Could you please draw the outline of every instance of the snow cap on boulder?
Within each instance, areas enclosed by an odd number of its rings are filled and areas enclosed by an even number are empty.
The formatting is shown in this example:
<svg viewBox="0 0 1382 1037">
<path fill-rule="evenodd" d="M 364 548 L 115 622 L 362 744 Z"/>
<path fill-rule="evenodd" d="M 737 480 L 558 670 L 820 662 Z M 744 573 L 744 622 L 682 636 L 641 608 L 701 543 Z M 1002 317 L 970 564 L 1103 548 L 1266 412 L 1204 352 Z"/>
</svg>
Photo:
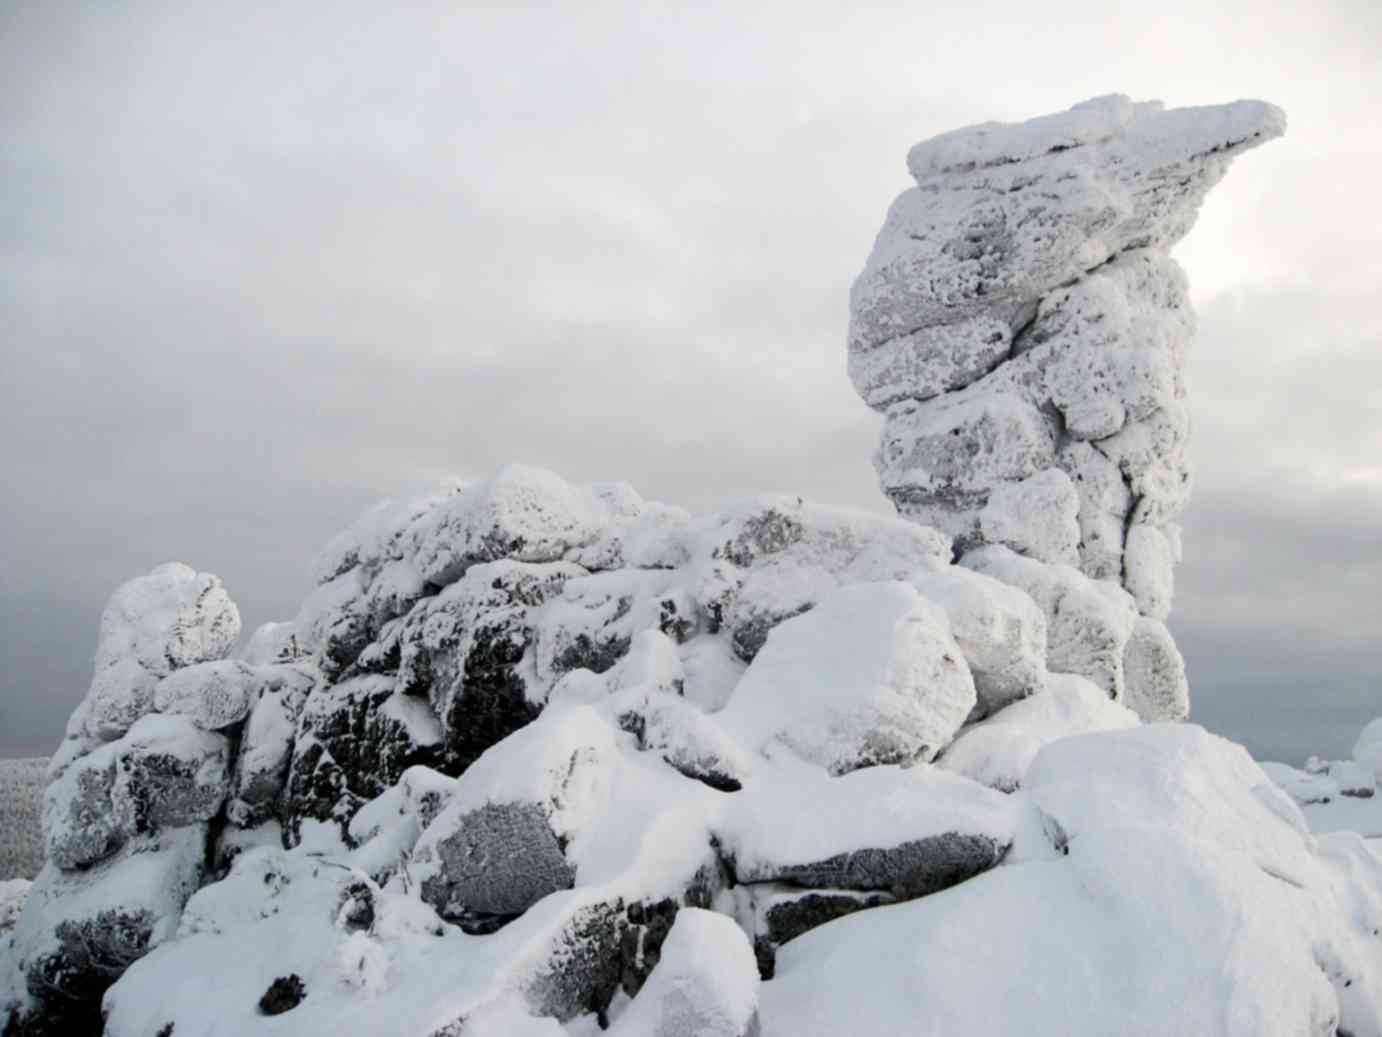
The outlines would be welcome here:
<svg viewBox="0 0 1382 1037">
<path fill-rule="evenodd" d="M 922 598 L 911 585 L 895 582 L 855 584 L 830 593 L 809 612 L 776 626 L 744 675 L 719 721 L 746 746 L 767 752 L 778 746 L 837 775 L 872 765 L 930 760 L 947 745 L 976 704 L 973 678 L 943 610 Z"/>
</svg>

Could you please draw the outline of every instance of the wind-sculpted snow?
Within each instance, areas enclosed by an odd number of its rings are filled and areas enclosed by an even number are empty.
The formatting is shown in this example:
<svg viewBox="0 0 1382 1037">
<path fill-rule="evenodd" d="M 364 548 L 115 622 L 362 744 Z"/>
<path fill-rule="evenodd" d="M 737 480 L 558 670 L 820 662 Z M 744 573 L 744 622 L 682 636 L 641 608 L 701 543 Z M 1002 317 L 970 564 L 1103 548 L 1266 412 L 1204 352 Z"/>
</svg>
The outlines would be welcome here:
<svg viewBox="0 0 1382 1037">
<path fill-rule="evenodd" d="M 1183 371 L 1194 324 L 1184 274 L 1167 252 L 1192 226 L 1201 203 L 1237 155 L 1284 132 L 1283 113 L 1262 101 L 1174 110 L 1113 95 L 1021 124 L 990 123 L 955 131 L 914 146 L 907 165 L 917 184 L 896 199 L 851 294 L 849 373 L 866 402 L 886 415 L 876 463 L 882 488 L 902 514 L 951 534 L 960 552 L 999 544 L 1036 561 L 1078 567 L 1086 576 L 1126 587 L 1140 614 L 1160 624 L 1170 613 L 1182 511 L 1189 497 L 1188 418 Z M 1149 719 L 1183 717 L 1188 703 L 1175 681 L 1180 658 L 1164 628 L 1141 632 L 1134 685 L 1135 708 Z"/>
<path fill-rule="evenodd" d="M 1177 391 L 1181 287 L 1162 256 L 1233 152 L 1275 127 L 1271 109 L 1248 104 L 1189 116 L 1108 100 L 1026 127 L 967 130 L 914 150 L 912 164 L 930 193 L 966 189 L 997 228 L 986 238 L 965 214 L 947 252 L 899 239 L 860 334 L 916 319 L 948 321 L 956 341 L 1009 327 L 995 370 L 978 353 L 937 360 L 941 395 L 898 402 L 887 419 L 918 431 L 904 518 L 876 518 L 775 495 L 738 501 L 704 517 L 645 500 L 624 484 L 579 485 L 523 466 L 374 509 L 325 548 L 295 619 L 261 626 L 232 657 L 234 606 L 215 577 L 167 565 L 117 591 L 103 624 L 96 678 L 51 766 L 43 801 L 46 862 L 32 885 L 0 888 L 0 1029 L 6 1037 L 102 1032 L 108 1037 L 299 1034 L 497 1037 L 1019 1033 L 1382 1036 L 1382 865 L 1360 836 L 1326 832 L 1315 812 L 1373 792 L 1381 739 L 1370 726 L 1351 761 L 1263 771 L 1239 748 L 1182 723 L 1188 703 L 1183 666 L 1164 625 L 1181 490 L 1162 477 L 1184 431 L 1158 395 Z M 1037 197 L 1036 174 L 1050 178 L 1047 214 L 1009 234 L 1004 220 Z M 909 339 L 918 357 L 947 340 L 930 332 Z M 927 255 L 935 284 L 912 284 Z M 946 531 L 913 521 L 927 507 Z"/>
</svg>

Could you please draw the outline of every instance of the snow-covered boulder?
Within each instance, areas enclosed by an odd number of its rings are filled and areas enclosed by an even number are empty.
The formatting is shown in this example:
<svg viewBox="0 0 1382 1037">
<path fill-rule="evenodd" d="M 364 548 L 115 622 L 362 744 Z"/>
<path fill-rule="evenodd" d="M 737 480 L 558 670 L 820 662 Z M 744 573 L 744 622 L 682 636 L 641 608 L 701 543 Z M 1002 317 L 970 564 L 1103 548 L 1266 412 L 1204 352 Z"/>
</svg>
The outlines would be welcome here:
<svg viewBox="0 0 1382 1037">
<path fill-rule="evenodd" d="M 1190 707 L 1188 686 L 1183 660 L 1169 631 L 1161 621 L 1145 616 L 1138 616 L 1124 650 L 1123 666 L 1125 687 L 1124 704 L 1133 710 L 1146 722 L 1182 720 L 1188 716 Z"/>
<path fill-rule="evenodd" d="M 566 850 L 607 806 L 620 752 L 613 729 L 588 706 L 554 711 L 491 748 L 467 770 L 447 808 L 427 827 L 417 845 L 410 870 L 425 899 L 445 917 L 516 916 L 547 894 L 573 886 L 576 868 L 567 859 Z"/>
<path fill-rule="evenodd" d="M 1002 544 L 1021 554 L 1045 562 L 1070 565 L 1078 564 L 1080 532 L 1078 521 L 1079 499 L 1073 482 L 1065 472 L 1053 466 L 1019 481 L 1002 483 L 994 487 L 979 515 L 979 532 L 985 543 Z"/>
<path fill-rule="evenodd" d="M 1046 673 L 1047 627 L 1045 615 L 1031 598 L 1020 589 L 973 570 L 953 566 L 912 577 L 912 583 L 924 598 L 944 608 L 954 637 L 968 663 L 975 686 L 978 710 L 986 715 L 1041 689 Z"/>
<path fill-rule="evenodd" d="M 268 819 L 276 808 L 288 775 L 298 721 L 307 696 L 315 682 L 309 670 L 292 665 L 260 666 L 258 696 L 242 730 L 226 812 L 228 819 L 237 825 L 248 827 Z"/>
<path fill-rule="evenodd" d="M 541 564 L 504 560 L 472 566 L 464 577 L 409 611 L 398 633 L 399 652 L 396 685 L 402 693 L 426 696 L 443 729 L 447 754 L 458 770 L 469 764 L 494 743 L 535 719 L 546 696 L 537 679 L 534 657 L 536 610 L 560 591 L 567 580 L 587 574 L 585 569 L 567 562 Z"/>
<path fill-rule="evenodd" d="M 206 826 L 197 825 L 135 840 L 115 856 L 82 871 L 63 871 L 49 863 L 30 888 L 13 935 L 14 962 L 34 1003 L 29 1014 L 50 1025 L 69 1018 L 80 1019 L 127 966 L 175 933 L 183 904 L 198 885 L 205 856 Z"/>
<path fill-rule="evenodd" d="M 397 693 L 393 677 L 385 675 L 364 675 L 315 689 L 307 698 L 298 721 L 283 807 L 288 824 L 287 837 L 292 843 L 301 838 L 304 821 L 334 822 L 342 831 L 360 805 L 385 791 L 409 766 L 434 763 L 442 754 L 442 732 L 437 719 L 422 700 Z"/>
<path fill-rule="evenodd" d="M 94 675 L 85 710 L 85 727 L 88 734 L 108 741 L 121 735 L 140 717 L 153 710 L 156 684 L 175 670 L 198 663 L 225 658 L 240 633 L 240 616 L 218 578 L 178 563 L 169 563 L 123 585 L 112 595 L 102 615 Z"/>
<path fill-rule="evenodd" d="M 947 744 L 976 704 L 975 684 L 943 610 L 922 598 L 911 585 L 895 582 L 850 585 L 832 593 L 809 612 L 777 626 L 744 675 L 719 720 L 746 747 L 763 751 L 780 746 L 836 775 L 872 765 L 930 760 Z"/>
<path fill-rule="evenodd" d="M 678 912 L 661 948 L 659 961 L 634 1001 L 625 1009 L 609 1032 L 616 1037 L 755 1037 L 759 1032 L 757 1012 L 759 978 L 753 952 L 743 931 L 725 916 L 704 909 L 688 908 Z"/>
<path fill-rule="evenodd" d="M 1106 692 L 1085 679 L 1072 674 L 1048 674 L 1040 691 L 1008 706 L 980 722 L 964 728 L 937 762 L 940 767 L 1006 793 L 1019 788 L 1033 760 L 1042 747 L 1059 739 L 1098 730 L 1115 730 L 1136 726 L 1139 718 L 1130 710 L 1110 700 Z"/>
<path fill-rule="evenodd" d="M 729 801 L 714 828 L 725 862 L 738 884 L 787 882 L 802 887 L 831 890 L 880 891 L 902 900 L 929 895 L 997 865 L 1019 839 L 1027 839 L 1033 852 L 1041 847 L 1041 823 L 1026 805 L 960 776 L 927 765 L 871 767 L 834 778 L 800 764 L 761 769 L 752 784 Z"/>
<path fill-rule="evenodd" d="M 72 869 L 93 863 L 115 852 L 126 838 L 114 815 L 111 796 L 115 775 L 115 748 L 105 746 L 77 760 L 48 785 L 43 794 L 44 809 L 43 824 L 46 858 L 60 868 Z"/>
<path fill-rule="evenodd" d="M 511 464 L 486 481 L 467 486 L 438 503 L 409 528 L 406 537 L 407 557 L 423 580 L 442 587 L 458 579 L 471 565 L 506 558 L 529 563 L 557 562 L 571 550 L 594 541 L 611 515 L 609 502 L 587 488 L 573 486 L 550 472 Z"/>
<path fill-rule="evenodd" d="M 110 793 L 111 814 L 119 831 L 127 838 L 195 824 L 213 819 L 219 812 L 229 787 L 229 746 L 226 737 L 200 729 L 185 717 L 150 714 L 138 721 L 119 742 L 110 747 L 114 752 L 114 778 Z"/>
<path fill-rule="evenodd" d="M 220 731 L 238 724 L 244 720 L 254 706 L 260 687 L 259 675 L 249 665 L 233 660 L 223 660 L 183 667 L 157 683 L 154 692 L 154 708 L 158 713 L 185 715 L 200 727 L 209 731 Z"/>
</svg>

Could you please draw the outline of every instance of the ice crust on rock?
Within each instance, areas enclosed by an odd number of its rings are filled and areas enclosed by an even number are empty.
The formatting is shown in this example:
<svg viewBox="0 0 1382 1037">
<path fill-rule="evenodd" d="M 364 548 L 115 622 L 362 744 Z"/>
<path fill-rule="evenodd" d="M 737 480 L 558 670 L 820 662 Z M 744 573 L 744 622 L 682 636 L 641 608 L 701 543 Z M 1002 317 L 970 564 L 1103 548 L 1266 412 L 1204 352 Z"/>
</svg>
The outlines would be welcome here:
<svg viewBox="0 0 1382 1037">
<path fill-rule="evenodd" d="M 961 551 L 1001 544 L 1038 562 L 1076 566 L 1087 576 L 1126 587 L 1142 616 L 1163 623 L 1170 612 L 1181 513 L 1189 496 L 1188 422 L 1183 371 L 1194 324 L 1184 275 L 1167 251 L 1191 229 L 1202 201 L 1238 155 L 1285 132 L 1282 111 L 1259 100 L 1174 110 L 1112 94 L 1022 124 L 987 123 L 954 131 L 915 145 L 907 161 L 916 185 L 898 196 L 853 287 L 848 348 L 851 378 L 866 403 L 885 414 L 876 463 L 881 487 L 903 515 L 952 535 Z M 1076 669 L 1114 691 L 1110 678 Z M 1160 687 L 1143 689 L 1145 699 L 1166 696 Z"/>
</svg>

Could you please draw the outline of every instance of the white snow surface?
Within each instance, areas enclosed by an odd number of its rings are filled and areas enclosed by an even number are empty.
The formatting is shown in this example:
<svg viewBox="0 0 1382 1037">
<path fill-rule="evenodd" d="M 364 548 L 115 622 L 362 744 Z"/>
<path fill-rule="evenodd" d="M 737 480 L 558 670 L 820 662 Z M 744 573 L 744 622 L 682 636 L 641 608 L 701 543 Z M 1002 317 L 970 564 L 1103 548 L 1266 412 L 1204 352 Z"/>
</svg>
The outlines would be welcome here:
<svg viewBox="0 0 1382 1037">
<path fill-rule="evenodd" d="M 643 987 L 610 1030 L 612 1037 L 747 1037 L 757 1013 L 759 979 L 757 965 L 747 936 L 734 921 L 721 914 L 695 908 L 680 910 L 661 950 L 661 958 Z"/>
<path fill-rule="evenodd" d="M 812 610 L 777 626 L 742 678 L 728 706 L 719 715 L 720 722 L 746 746 L 763 751 L 777 744 L 836 774 L 873 763 L 931 759 L 948 743 L 975 705 L 976 695 L 967 662 L 952 636 L 944 610 L 924 600 L 911 585 L 896 581 L 853 585 L 831 593 Z"/>
<path fill-rule="evenodd" d="M 1373 933 L 1382 919 L 1382 864 L 1354 837 L 1316 845 L 1297 814 L 1241 749 L 1189 726 L 1156 726 L 1122 732 L 1102 732 L 1056 741 L 1040 753 L 1029 774 L 1028 792 L 1070 835 L 1068 858 L 1034 860 L 996 869 L 946 891 L 914 902 L 856 914 L 807 933 L 780 950 L 775 980 L 763 988 L 765 1035 L 941 1035 L 959 1033 L 1286 1035 L 1379 1032 L 1382 949 Z"/>
<path fill-rule="evenodd" d="M 1114 730 L 1137 726 L 1138 715 L 1109 699 L 1108 694 L 1085 679 L 1072 674 L 1048 674 L 1042 689 L 1032 696 L 1012 704 L 980 722 L 964 728 L 938 761 L 937 766 L 1006 793 L 1021 787 L 1033 760 L 1044 746 L 1065 737 L 1100 730 Z"/>
</svg>

